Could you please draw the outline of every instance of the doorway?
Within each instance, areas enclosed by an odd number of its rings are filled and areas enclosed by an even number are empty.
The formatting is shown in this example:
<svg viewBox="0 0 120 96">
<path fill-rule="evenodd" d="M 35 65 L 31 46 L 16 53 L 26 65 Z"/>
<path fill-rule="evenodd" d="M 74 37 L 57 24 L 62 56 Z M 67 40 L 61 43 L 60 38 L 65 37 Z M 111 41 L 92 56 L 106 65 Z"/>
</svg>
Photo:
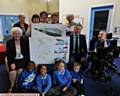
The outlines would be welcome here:
<svg viewBox="0 0 120 96">
<path fill-rule="evenodd" d="M 99 32 L 99 31 L 104 30 L 106 30 L 108 33 L 110 30 L 111 21 L 112 15 L 113 5 L 110 6 L 96 7 L 91 8 L 91 14 L 90 29 L 89 40 L 92 40 L 93 38 L 97 38 L 97 36 Z"/>
</svg>

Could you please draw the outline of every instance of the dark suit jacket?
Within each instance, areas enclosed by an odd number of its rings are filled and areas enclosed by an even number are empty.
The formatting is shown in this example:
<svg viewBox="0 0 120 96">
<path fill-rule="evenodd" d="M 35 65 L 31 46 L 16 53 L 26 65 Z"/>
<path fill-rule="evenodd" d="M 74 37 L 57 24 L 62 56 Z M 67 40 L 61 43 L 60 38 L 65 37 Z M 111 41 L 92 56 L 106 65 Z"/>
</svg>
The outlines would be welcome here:
<svg viewBox="0 0 120 96">
<path fill-rule="evenodd" d="M 79 56 L 82 57 L 86 57 L 87 52 L 87 48 L 86 39 L 84 35 L 79 35 L 79 41 L 80 39 L 79 43 L 80 41 L 80 47 L 79 48 L 80 52 Z M 73 35 L 71 35 L 70 38 L 70 56 L 74 54 L 72 53 L 73 51 Z"/>
<path fill-rule="evenodd" d="M 20 26 L 20 22 L 17 23 L 13 25 L 15 26 L 12 27 L 18 27 L 22 29 L 21 24 Z M 27 32 L 28 24 L 24 23 L 25 28 L 25 32 L 26 30 Z"/>
<path fill-rule="evenodd" d="M 6 51 L 7 55 L 8 63 L 9 65 L 13 63 L 15 63 L 16 52 L 15 43 L 14 39 L 9 39 L 11 40 L 8 40 L 6 45 L 7 49 L 7 53 Z M 24 58 L 23 58 L 26 62 L 30 60 L 29 47 L 29 43 L 27 39 L 21 37 L 20 46 L 21 44 L 21 53 L 23 54 Z"/>
</svg>

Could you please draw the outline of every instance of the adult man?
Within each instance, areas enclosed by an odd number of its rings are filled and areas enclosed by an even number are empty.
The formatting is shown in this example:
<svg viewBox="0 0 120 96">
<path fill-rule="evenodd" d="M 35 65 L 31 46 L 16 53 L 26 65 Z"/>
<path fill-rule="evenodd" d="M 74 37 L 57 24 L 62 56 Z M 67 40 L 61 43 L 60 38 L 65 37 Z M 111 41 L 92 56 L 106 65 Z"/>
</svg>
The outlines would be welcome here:
<svg viewBox="0 0 120 96">
<path fill-rule="evenodd" d="M 19 22 L 15 24 L 14 23 L 14 27 L 20 27 L 22 29 L 23 35 L 24 36 L 28 28 L 28 24 L 25 23 L 25 16 L 21 14 L 19 16 Z"/>
<path fill-rule="evenodd" d="M 85 59 L 87 52 L 87 47 L 86 40 L 85 36 L 80 34 L 80 33 L 82 29 L 82 25 L 75 25 L 74 28 L 74 30 L 71 36 L 70 37 L 70 61 L 71 63 L 75 61 L 78 61 L 83 62 Z"/>
<path fill-rule="evenodd" d="M 48 23 L 48 13 L 46 11 L 42 11 L 40 14 L 41 23 L 46 23 L 44 24 Z"/>
</svg>

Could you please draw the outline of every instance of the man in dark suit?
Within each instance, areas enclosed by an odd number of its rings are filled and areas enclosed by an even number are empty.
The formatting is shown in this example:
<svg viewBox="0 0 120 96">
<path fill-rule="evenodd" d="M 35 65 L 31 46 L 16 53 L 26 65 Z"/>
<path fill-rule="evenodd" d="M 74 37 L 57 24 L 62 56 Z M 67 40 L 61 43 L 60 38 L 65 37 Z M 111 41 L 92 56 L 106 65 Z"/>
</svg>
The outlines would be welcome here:
<svg viewBox="0 0 120 96">
<path fill-rule="evenodd" d="M 25 35 L 28 28 L 28 24 L 25 23 L 25 16 L 23 15 L 19 15 L 19 22 L 13 25 L 15 26 L 12 27 L 17 27 L 21 28 L 23 33 L 22 32 L 23 36 Z"/>
<path fill-rule="evenodd" d="M 71 63 L 75 61 L 82 62 L 85 60 L 87 52 L 87 47 L 86 40 L 85 36 L 80 34 L 80 33 L 82 29 L 82 25 L 75 25 L 74 28 L 74 30 L 71 36 L 70 37 L 70 61 Z"/>
</svg>

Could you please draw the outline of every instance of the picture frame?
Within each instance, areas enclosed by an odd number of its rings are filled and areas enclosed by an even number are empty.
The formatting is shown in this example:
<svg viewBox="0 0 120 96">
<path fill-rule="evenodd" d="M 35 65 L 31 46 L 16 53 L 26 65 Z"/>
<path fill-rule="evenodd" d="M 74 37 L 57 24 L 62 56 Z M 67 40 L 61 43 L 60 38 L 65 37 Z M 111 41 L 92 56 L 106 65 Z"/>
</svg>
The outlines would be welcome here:
<svg viewBox="0 0 120 96">
<path fill-rule="evenodd" d="M 84 19 L 84 18 L 79 15 L 74 15 L 74 22 L 77 24 L 81 24 L 83 27 Z M 63 24 L 68 24 L 67 18 L 66 20 L 67 15 L 63 15 L 63 19 L 62 20 Z"/>
</svg>

